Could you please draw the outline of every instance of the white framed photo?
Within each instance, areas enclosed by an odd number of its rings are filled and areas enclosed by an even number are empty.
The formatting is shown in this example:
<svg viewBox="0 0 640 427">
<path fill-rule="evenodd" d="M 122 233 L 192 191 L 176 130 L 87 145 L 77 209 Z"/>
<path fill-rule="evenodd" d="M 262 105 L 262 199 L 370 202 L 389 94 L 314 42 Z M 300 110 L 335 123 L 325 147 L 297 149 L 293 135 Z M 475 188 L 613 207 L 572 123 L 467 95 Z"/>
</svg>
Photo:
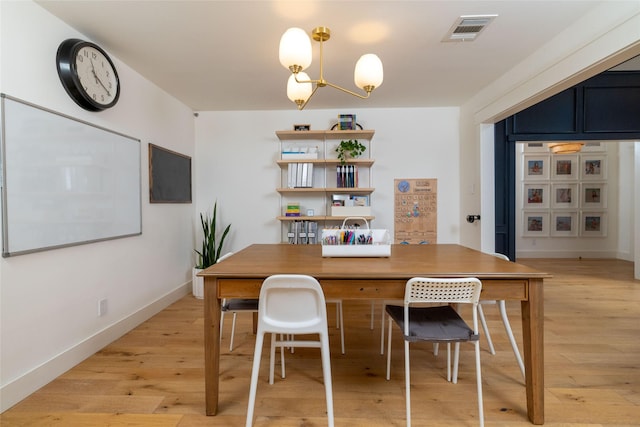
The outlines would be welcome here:
<svg viewBox="0 0 640 427">
<path fill-rule="evenodd" d="M 594 155 L 581 155 L 581 180 L 605 180 L 607 175 L 606 160 L 606 155 L 592 154 Z"/>
<path fill-rule="evenodd" d="M 544 211 L 525 211 L 523 214 L 522 235 L 526 237 L 530 237 L 549 236 L 549 213 Z"/>
<path fill-rule="evenodd" d="M 576 211 L 553 211 L 551 217 L 551 236 L 564 237 L 573 237 L 578 235 L 578 230 L 579 226 L 578 221 L 578 215 Z"/>
<path fill-rule="evenodd" d="M 586 237 L 603 237 L 607 235 L 607 214 L 603 211 L 583 211 L 581 214 L 581 228 L 580 235 Z"/>
<path fill-rule="evenodd" d="M 529 183 L 523 185 L 523 207 L 526 209 L 532 209 L 548 208 L 550 196 L 549 191 L 549 184 L 543 183 L 538 184 L 536 183 Z"/>
<path fill-rule="evenodd" d="M 549 150 L 547 144 L 543 142 L 525 142 L 524 145 L 524 152 L 549 152 Z"/>
<path fill-rule="evenodd" d="M 553 155 L 552 160 L 551 175 L 554 180 L 577 180 L 579 175 L 578 170 L 578 155 Z"/>
<path fill-rule="evenodd" d="M 549 170 L 549 155 L 524 155 L 523 175 L 523 179 L 527 181 L 542 180 L 548 180 L 550 175 Z"/>
<path fill-rule="evenodd" d="M 597 183 L 583 182 L 581 185 L 581 207 L 584 209 L 598 209 L 607 207 L 607 184 L 603 183 Z"/>
<path fill-rule="evenodd" d="M 551 207 L 556 208 L 577 208 L 579 199 L 578 187 L 578 183 L 554 183 L 551 187 Z"/>
</svg>

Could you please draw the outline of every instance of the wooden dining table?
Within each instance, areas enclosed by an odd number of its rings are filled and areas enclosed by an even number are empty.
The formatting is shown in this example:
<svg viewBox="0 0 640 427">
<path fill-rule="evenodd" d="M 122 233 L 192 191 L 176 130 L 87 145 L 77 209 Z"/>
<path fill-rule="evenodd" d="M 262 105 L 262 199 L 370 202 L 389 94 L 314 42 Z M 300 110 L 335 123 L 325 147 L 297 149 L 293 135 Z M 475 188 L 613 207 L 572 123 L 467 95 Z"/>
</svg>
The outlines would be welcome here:
<svg viewBox="0 0 640 427">
<path fill-rule="evenodd" d="M 403 299 L 407 280 L 413 277 L 477 277 L 483 282 L 481 299 L 496 300 L 521 300 L 527 410 L 528 418 L 534 424 L 544 424 L 543 279 L 551 276 L 546 273 L 456 244 L 406 245 L 391 245 L 390 257 L 323 257 L 321 245 L 253 244 L 199 273 L 204 279 L 204 323 L 206 415 L 217 414 L 219 391 L 220 330 L 221 299 L 226 298 L 258 298 L 263 279 L 273 274 L 305 274 L 315 277 L 321 284 L 326 298 L 337 298 L 345 300 Z"/>
</svg>

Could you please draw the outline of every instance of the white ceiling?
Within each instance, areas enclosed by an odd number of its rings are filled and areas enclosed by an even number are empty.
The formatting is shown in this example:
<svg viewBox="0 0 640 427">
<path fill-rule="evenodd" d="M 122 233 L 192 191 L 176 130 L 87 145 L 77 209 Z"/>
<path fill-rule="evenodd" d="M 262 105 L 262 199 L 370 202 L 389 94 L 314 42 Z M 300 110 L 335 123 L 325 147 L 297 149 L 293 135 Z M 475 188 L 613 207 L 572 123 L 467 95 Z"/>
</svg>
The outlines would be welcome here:
<svg viewBox="0 0 640 427">
<path fill-rule="evenodd" d="M 331 39 L 325 43 L 325 62 L 324 77 L 330 82 L 354 90 L 353 69 L 358 58 L 365 53 L 377 53 L 384 65 L 385 81 L 368 100 L 362 100 L 330 88 L 320 89 L 309 103 L 308 109 L 336 108 L 460 106 L 483 88 L 558 34 L 602 1 L 546 1 L 532 0 L 510 1 L 429 1 L 425 0 L 355 1 L 267 1 L 213 1 L 93 0 L 89 1 L 41 0 L 40 5 L 101 46 L 109 53 L 196 111 L 229 110 L 296 109 L 286 96 L 286 83 L 289 73 L 278 61 L 279 38 L 288 27 L 297 26 L 309 31 L 318 26 L 330 27 Z M 495 14 L 499 15 L 474 42 L 441 42 L 445 35 L 460 15 Z M 307 71 L 311 78 L 318 78 L 318 44 L 314 42 L 314 62 Z M 122 80 L 122 90 L 127 91 L 127 82 Z"/>
</svg>

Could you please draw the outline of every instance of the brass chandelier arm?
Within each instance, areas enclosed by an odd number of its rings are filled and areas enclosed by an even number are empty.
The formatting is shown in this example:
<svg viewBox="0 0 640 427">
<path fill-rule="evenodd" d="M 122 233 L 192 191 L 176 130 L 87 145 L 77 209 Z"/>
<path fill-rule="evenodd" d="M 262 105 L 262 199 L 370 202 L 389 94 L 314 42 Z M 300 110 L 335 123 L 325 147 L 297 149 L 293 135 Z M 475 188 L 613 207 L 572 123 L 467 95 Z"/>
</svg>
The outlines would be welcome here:
<svg viewBox="0 0 640 427">
<path fill-rule="evenodd" d="M 316 85 L 313 92 L 314 94 L 318 87 L 330 86 L 331 87 L 362 99 L 368 99 L 375 87 L 371 86 L 365 86 L 366 95 L 362 95 L 342 87 L 329 82 L 323 79 L 299 80 L 297 79 L 298 74 L 294 72 L 296 83 L 310 83 Z"/>
<path fill-rule="evenodd" d="M 369 86 L 366 88 L 371 87 L 371 90 L 368 90 L 366 96 L 364 95 L 359 94 L 350 90 L 346 89 L 336 85 L 325 81 L 326 85 L 334 88 L 352 95 L 362 99 L 366 99 L 369 98 L 370 94 L 373 89 L 373 87 Z"/>
<path fill-rule="evenodd" d="M 313 96 L 316 92 L 317 90 L 320 86 L 318 86 L 316 85 L 313 90 L 309 97 L 308 97 L 306 101 L 301 102 L 302 100 L 296 102 L 298 109 L 299 110 L 303 110 L 309 101 Z"/>
</svg>

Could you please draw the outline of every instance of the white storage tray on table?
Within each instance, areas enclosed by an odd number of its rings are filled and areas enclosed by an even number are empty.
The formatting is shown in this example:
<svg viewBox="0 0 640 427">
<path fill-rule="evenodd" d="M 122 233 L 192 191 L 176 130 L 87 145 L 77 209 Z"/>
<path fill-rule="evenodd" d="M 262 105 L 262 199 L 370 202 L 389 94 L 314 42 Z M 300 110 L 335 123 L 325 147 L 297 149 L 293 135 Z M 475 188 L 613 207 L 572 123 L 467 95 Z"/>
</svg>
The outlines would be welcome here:
<svg viewBox="0 0 640 427">
<path fill-rule="evenodd" d="M 357 217 L 349 217 L 344 220 L 341 228 L 337 229 L 322 229 L 322 257 L 389 257 L 391 253 L 390 235 L 388 229 L 370 229 L 366 219 Z M 348 220 L 353 220 L 355 219 L 363 220 L 366 224 L 366 228 L 346 228 L 345 225 Z"/>
</svg>

